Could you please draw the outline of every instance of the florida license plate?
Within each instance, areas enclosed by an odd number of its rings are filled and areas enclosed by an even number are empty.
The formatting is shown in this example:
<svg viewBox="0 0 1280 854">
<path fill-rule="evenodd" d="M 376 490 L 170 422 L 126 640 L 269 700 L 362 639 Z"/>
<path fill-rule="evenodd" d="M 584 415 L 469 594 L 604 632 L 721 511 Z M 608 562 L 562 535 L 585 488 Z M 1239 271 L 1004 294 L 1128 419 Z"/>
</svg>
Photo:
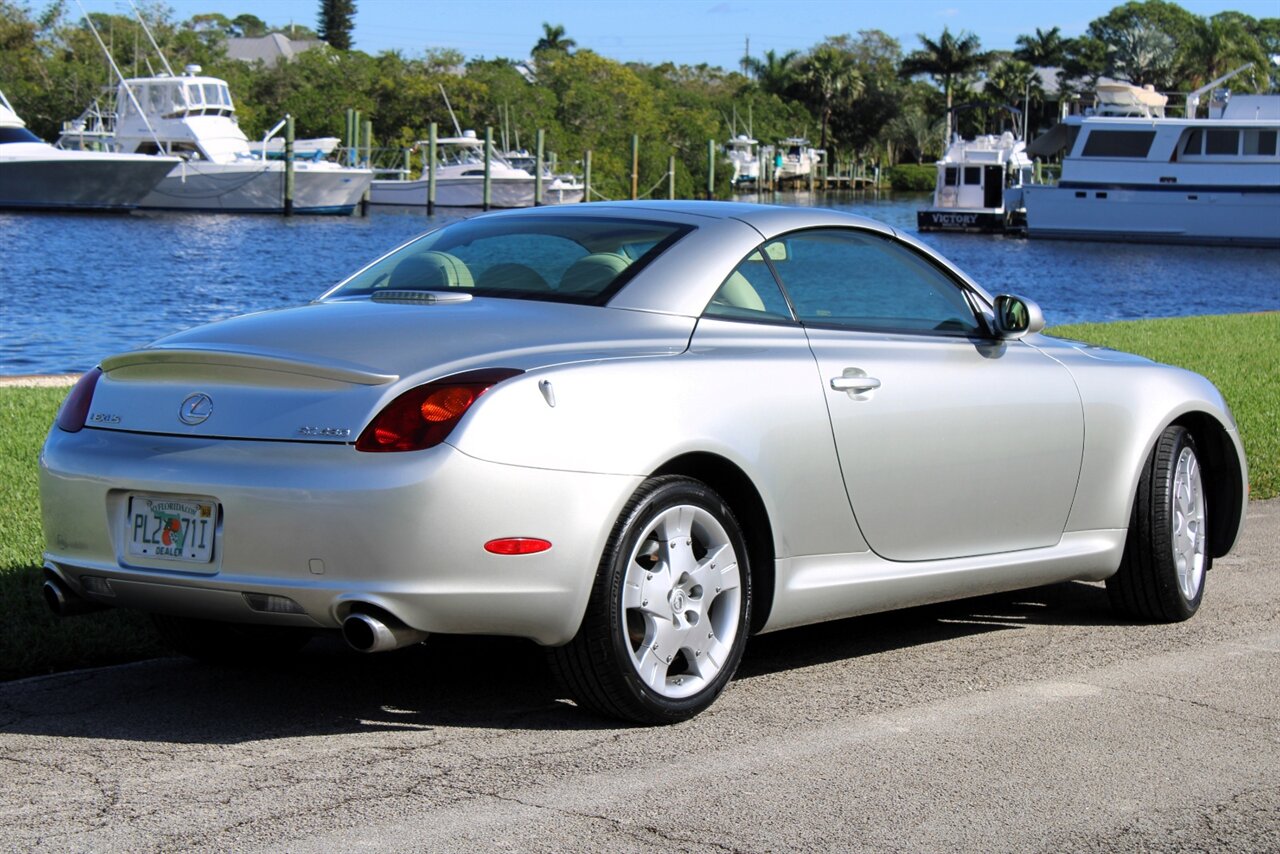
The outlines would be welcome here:
<svg viewBox="0 0 1280 854">
<path fill-rule="evenodd" d="M 216 504 L 206 500 L 169 496 L 135 495 L 129 497 L 127 528 L 128 555 L 193 563 L 208 563 L 212 561 L 216 516 Z"/>
</svg>

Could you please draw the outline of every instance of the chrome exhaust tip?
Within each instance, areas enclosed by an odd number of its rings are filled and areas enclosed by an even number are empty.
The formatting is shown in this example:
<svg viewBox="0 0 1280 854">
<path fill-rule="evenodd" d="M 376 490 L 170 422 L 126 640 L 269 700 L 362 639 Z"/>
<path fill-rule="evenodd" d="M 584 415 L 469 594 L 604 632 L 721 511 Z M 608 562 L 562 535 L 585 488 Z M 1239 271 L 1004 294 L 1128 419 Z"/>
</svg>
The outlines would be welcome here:
<svg viewBox="0 0 1280 854">
<path fill-rule="evenodd" d="M 88 613 L 103 609 L 105 606 L 82 597 L 73 592 L 66 584 L 56 577 L 51 576 L 46 579 L 42 586 L 42 597 L 53 614 L 60 618 Z"/>
<path fill-rule="evenodd" d="M 421 642 L 429 636 L 427 632 L 410 628 L 392 619 L 384 620 L 370 614 L 361 612 L 351 614 L 342 622 L 342 632 L 344 639 L 352 649 L 364 653 L 384 652 Z"/>
</svg>

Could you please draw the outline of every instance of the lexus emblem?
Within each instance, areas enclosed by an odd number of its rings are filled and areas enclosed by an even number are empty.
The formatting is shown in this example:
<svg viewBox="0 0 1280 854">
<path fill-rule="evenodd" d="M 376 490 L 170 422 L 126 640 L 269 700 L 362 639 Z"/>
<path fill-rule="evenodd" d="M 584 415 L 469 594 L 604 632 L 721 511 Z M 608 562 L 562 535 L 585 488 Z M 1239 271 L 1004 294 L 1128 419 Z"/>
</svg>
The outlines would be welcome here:
<svg viewBox="0 0 1280 854">
<path fill-rule="evenodd" d="M 180 407 L 179 418 L 183 423 L 194 426 L 205 422 L 213 413 L 213 404 L 211 398 L 206 393 L 193 393 L 184 399 Z"/>
</svg>

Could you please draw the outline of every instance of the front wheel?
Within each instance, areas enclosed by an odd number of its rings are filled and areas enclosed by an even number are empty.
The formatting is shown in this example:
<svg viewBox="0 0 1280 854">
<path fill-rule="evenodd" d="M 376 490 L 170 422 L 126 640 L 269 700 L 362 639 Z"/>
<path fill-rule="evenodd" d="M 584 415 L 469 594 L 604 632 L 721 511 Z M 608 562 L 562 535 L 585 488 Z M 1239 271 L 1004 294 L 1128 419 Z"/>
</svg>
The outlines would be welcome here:
<svg viewBox="0 0 1280 854">
<path fill-rule="evenodd" d="M 741 660 L 748 630 L 751 599 L 751 581 L 745 543 L 735 517 L 723 500 L 705 485 L 684 477 L 667 476 L 647 479 L 623 509 L 605 548 L 582 627 L 571 643 L 551 651 L 551 668 L 580 703 L 609 715 L 643 723 L 672 723 L 691 718 L 711 705 L 729 681 Z"/>
<path fill-rule="evenodd" d="M 1154 622 L 1181 622 L 1195 614 L 1202 600 L 1206 573 L 1212 564 L 1208 546 L 1208 504 L 1194 438 L 1184 427 L 1171 426 L 1163 432 L 1146 462 L 1140 479 L 1120 570 L 1105 583 L 1113 609 L 1126 616 Z"/>
</svg>

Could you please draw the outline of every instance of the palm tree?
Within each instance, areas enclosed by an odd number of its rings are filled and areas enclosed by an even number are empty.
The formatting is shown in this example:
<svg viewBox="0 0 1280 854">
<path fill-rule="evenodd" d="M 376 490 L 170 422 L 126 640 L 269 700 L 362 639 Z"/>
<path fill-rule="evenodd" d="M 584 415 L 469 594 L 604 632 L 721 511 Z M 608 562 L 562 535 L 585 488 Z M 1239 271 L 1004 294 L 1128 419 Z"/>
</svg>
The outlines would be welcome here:
<svg viewBox="0 0 1280 854">
<path fill-rule="evenodd" d="M 1193 87 L 1198 87 L 1232 70 L 1248 63 L 1254 63 L 1255 67 L 1265 71 L 1268 64 L 1265 53 L 1254 36 L 1249 33 L 1242 21 L 1227 12 L 1208 18 L 1197 19 L 1195 26 L 1195 38 L 1189 44 L 1184 45 L 1183 74 Z"/>
<path fill-rule="evenodd" d="M 1171 87 L 1173 81 L 1176 46 L 1172 38 L 1160 30 L 1148 25 L 1140 24 L 1121 29 L 1115 33 L 1115 42 L 1109 45 L 1108 75 L 1127 81 L 1138 86 L 1151 85 L 1158 89 Z"/>
<path fill-rule="evenodd" d="M 820 148 L 826 150 L 829 121 L 833 111 L 835 99 L 842 94 L 853 99 L 860 96 L 864 89 L 864 83 L 849 54 L 831 45 L 823 45 L 815 48 L 800 66 L 799 79 L 817 97 L 821 115 L 821 135 Z"/>
<path fill-rule="evenodd" d="M 779 56 L 772 50 L 766 50 L 763 60 L 747 57 L 745 63 L 747 68 L 763 91 L 781 96 L 795 81 L 797 72 L 795 60 L 798 55 L 798 51 L 793 50 Z"/>
<path fill-rule="evenodd" d="M 1046 32 L 1037 27 L 1034 35 L 1019 35 L 1015 42 L 1020 46 L 1013 54 L 1014 58 L 1039 68 L 1060 67 L 1065 59 L 1067 43 L 1062 37 L 1059 27 L 1055 26 Z"/>
<path fill-rule="evenodd" d="M 924 160 L 935 150 L 938 131 L 942 129 L 943 122 L 931 120 L 922 110 L 910 109 L 890 122 L 887 136 L 891 140 L 903 143 L 905 147 L 915 152 L 918 164 L 923 164 Z"/>
<path fill-rule="evenodd" d="M 565 37 L 566 31 L 565 26 L 558 24 L 553 26 L 546 22 L 542 22 L 543 35 L 531 50 L 533 54 L 551 51 L 565 53 L 576 47 L 576 41 Z"/>
<path fill-rule="evenodd" d="M 1029 63 L 1014 59 L 1002 62 L 992 70 L 985 82 L 984 95 L 997 106 L 1004 104 L 1013 105 L 1022 104 L 1021 109 L 1029 116 L 1031 102 L 1043 100 L 1044 92 L 1037 69 Z M 1014 127 L 1020 133 L 1022 129 Z"/>
<path fill-rule="evenodd" d="M 980 40 L 978 36 L 962 31 L 958 37 L 951 34 L 946 27 L 936 43 L 923 34 L 918 36 L 924 49 L 915 51 L 905 58 L 901 66 L 901 74 L 906 77 L 927 73 L 942 84 L 945 92 L 947 113 L 945 125 L 946 138 L 943 146 L 950 141 L 952 130 L 952 118 L 951 113 L 954 82 L 956 78 L 974 72 L 987 61 L 988 55 L 980 50 Z"/>
</svg>

